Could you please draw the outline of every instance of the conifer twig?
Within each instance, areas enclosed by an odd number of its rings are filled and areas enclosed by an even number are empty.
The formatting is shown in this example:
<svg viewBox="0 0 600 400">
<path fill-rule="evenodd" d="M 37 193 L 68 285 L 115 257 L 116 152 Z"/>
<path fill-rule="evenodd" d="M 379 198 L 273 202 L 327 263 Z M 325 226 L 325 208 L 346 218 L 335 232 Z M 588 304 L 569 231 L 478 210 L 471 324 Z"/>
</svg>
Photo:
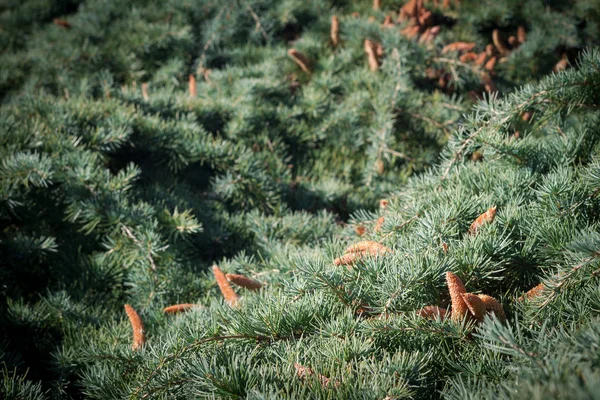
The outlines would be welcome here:
<svg viewBox="0 0 600 400">
<path fill-rule="evenodd" d="M 268 43 L 269 38 L 261 23 L 260 19 L 248 2 L 244 1 L 244 3 L 248 9 L 252 17 L 255 21 L 256 25 L 256 30 L 260 30 L 261 33 L 266 43 L 267 41 Z"/>
</svg>

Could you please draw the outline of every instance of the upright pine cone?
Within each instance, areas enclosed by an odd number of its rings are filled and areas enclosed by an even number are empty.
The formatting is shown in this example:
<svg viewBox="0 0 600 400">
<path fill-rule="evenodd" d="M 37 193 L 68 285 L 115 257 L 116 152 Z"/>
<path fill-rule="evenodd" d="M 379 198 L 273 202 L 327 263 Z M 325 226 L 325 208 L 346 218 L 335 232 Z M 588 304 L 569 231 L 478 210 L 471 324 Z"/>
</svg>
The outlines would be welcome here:
<svg viewBox="0 0 600 400">
<path fill-rule="evenodd" d="M 135 351 L 141 349 L 144 345 L 146 341 L 145 333 L 143 324 L 141 319 L 139 315 L 133 307 L 129 304 L 125 304 L 124 308 L 129 320 L 132 327 L 133 333 L 133 340 L 132 349 Z"/>
</svg>

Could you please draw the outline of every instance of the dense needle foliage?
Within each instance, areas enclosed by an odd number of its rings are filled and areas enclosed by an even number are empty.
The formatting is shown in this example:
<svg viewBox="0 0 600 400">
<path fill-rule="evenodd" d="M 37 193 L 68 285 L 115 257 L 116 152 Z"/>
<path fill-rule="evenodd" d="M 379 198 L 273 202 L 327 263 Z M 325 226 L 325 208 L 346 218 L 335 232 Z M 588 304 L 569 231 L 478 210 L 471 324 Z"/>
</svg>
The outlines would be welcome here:
<svg viewBox="0 0 600 400">
<path fill-rule="evenodd" d="M 2 398 L 372 398 L 594 398 L 600 390 L 600 120 L 600 51 L 600 1 L 468 1 L 135 0 L 6 1 L 0 7 L 0 99 L 0 358 Z M 481 321 L 421 317 L 416 311 L 431 305 L 450 307 L 446 271 L 459 275 L 469 292 L 496 297 L 506 310 L 506 324 L 489 314 Z M 240 299 L 224 301 L 211 266 L 217 264 L 225 273 L 241 274 L 262 284 L 256 292 L 231 284 Z M 352 255 L 350 265 L 337 265 L 347 246 L 365 240 L 379 242 L 384 251 Z M 495 205 L 495 218 L 477 229 L 469 228 L 476 218 Z M 165 307 L 186 302 L 187 311 L 174 315 L 163 311 Z M 518 299 L 541 282 L 539 295 Z M 332 30 L 333 16 L 340 22 L 337 36 Z"/>
</svg>

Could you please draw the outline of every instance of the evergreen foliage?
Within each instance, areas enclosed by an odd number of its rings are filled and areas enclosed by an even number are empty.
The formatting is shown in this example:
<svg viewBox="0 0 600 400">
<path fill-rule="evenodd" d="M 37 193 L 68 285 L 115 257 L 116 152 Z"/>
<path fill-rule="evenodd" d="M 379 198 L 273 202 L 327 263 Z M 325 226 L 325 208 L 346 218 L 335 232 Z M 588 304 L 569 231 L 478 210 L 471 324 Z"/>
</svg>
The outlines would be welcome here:
<svg viewBox="0 0 600 400">
<path fill-rule="evenodd" d="M 185 398 L 208 397 L 279 398 L 524 398 L 561 397 L 594 398 L 599 388 L 600 289 L 600 161 L 599 155 L 600 52 L 595 49 L 600 32 L 600 4 L 597 0 L 461 2 L 416 2 L 421 19 L 402 18 L 409 8 L 404 2 L 384 2 L 378 10 L 369 2 L 272 0 L 182 1 L 27 1 L 2 4 L 1 58 L 0 165 L 0 360 L 3 370 L 0 398 Z M 422 317 L 417 311 L 428 305 L 449 306 L 446 271 L 457 273 L 470 293 L 494 296 L 506 310 L 506 324 L 489 314 L 480 322 L 460 318 Z M 214 263 L 226 274 L 238 274 L 253 279 L 246 288 L 224 280 L 215 281 Z M 497 214 L 475 229 L 471 223 L 494 205 Z M 332 16 L 339 17 L 339 44 L 330 31 Z M 131 339 L 141 317 L 145 343 Z M 162 309 L 182 302 L 188 305 L 176 315 Z M 343 249 L 365 239 L 381 244 L 359 248 Z M 473 60 L 467 58 L 457 41 L 473 47 Z M 238 301 L 225 301 L 221 292 L 234 289 Z M 538 295 L 518 297 L 542 282 Z M 528 35 L 517 44 L 520 28 Z M 473 61 L 483 55 L 485 66 Z"/>
</svg>

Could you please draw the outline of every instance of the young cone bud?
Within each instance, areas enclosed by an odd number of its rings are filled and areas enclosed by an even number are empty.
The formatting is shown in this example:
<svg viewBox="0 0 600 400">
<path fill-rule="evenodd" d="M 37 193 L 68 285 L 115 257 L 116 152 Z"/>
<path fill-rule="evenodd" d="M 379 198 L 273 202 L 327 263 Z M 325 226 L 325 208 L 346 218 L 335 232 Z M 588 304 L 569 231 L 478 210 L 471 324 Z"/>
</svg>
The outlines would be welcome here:
<svg viewBox="0 0 600 400">
<path fill-rule="evenodd" d="M 464 63 L 471 62 L 477 60 L 478 56 L 477 53 L 471 52 L 467 52 L 459 57 L 459 60 Z"/>
<path fill-rule="evenodd" d="M 419 316 L 426 319 L 434 319 L 439 318 L 442 320 L 446 319 L 447 314 L 447 310 L 443 308 L 436 306 L 426 306 L 416 312 L 418 316 Z"/>
<path fill-rule="evenodd" d="M 475 46 L 475 42 L 454 42 L 447 45 L 442 49 L 442 53 L 444 54 L 450 52 L 456 51 L 461 52 L 468 52 L 472 50 Z"/>
<path fill-rule="evenodd" d="M 420 27 L 417 25 L 410 25 L 405 28 L 401 30 L 401 34 L 402 34 L 408 38 L 411 39 L 417 36 L 419 36 L 418 35 L 420 31 Z"/>
<path fill-rule="evenodd" d="M 220 269 L 217 265 L 213 265 L 212 269 L 216 279 L 217 283 L 224 298 L 229 305 L 233 307 L 237 305 L 238 299 L 237 295 L 234 291 L 229 284 L 225 275 Z"/>
<path fill-rule="evenodd" d="M 305 367 L 295 362 L 294 366 L 297 375 L 303 382 L 306 377 L 315 375 L 314 371 L 311 368 Z M 331 379 L 321 374 L 317 374 L 319 381 L 323 387 L 328 387 L 329 383 L 330 383 Z M 340 383 L 336 380 L 333 386 L 338 387 Z"/>
<path fill-rule="evenodd" d="M 139 315 L 133 307 L 129 304 L 125 304 L 124 308 L 133 330 L 133 338 L 132 349 L 135 351 L 141 349 L 144 345 L 146 341 L 145 333 L 143 324 L 141 319 Z"/>
<path fill-rule="evenodd" d="M 484 67 L 485 69 L 489 71 L 493 71 L 497 60 L 498 59 L 494 56 L 487 61 Z"/>
<path fill-rule="evenodd" d="M 175 314 L 186 311 L 190 310 L 197 307 L 197 304 L 183 303 L 182 304 L 178 304 L 170 306 L 167 307 L 163 309 L 163 312 L 167 314 Z"/>
<path fill-rule="evenodd" d="M 345 251 L 345 253 L 358 253 L 367 252 L 373 254 L 382 254 L 391 253 L 391 249 L 374 241 L 362 241 L 348 247 Z"/>
<path fill-rule="evenodd" d="M 377 71 L 379 67 L 379 63 L 377 58 L 376 49 L 376 45 L 370 40 L 366 39 L 364 42 L 364 49 L 366 54 L 367 54 L 369 66 L 371 71 L 373 72 Z"/>
<path fill-rule="evenodd" d="M 68 21 L 62 19 L 56 18 L 54 20 L 53 18 L 53 23 L 56 25 L 66 29 L 71 29 L 72 26 L 71 25 Z"/>
<path fill-rule="evenodd" d="M 442 245 L 442 247 L 444 254 L 447 254 L 449 249 L 449 247 L 447 243 L 443 242 Z"/>
<path fill-rule="evenodd" d="M 373 0 L 373 10 L 379 10 L 381 7 L 381 0 Z"/>
<path fill-rule="evenodd" d="M 497 89 L 490 76 L 489 73 L 484 73 L 481 75 L 485 90 L 488 92 L 495 92 L 498 90 Z"/>
<path fill-rule="evenodd" d="M 363 225 L 358 225 L 355 227 L 355 231 L 357 235 L 362 236 L 366 233 L 366 227 Z"/>
<path fill-rule="evenodd" d="M 469 229 L 469 234 L 476 234 L 480 227 L 486 224 L 493 222 L 494 218 L 495 218 L 497 206 L 493 206 L 484 213 L 479 216 L 471 225 Z"/>
<path fill-rule="evenodd" d="M 294 50 L 293 48 L 288 50 L 288 54 L 304 72 L 310 74 L 309 62 L 307 58 L 301 53 L 295 49 Z"/>
<path fill-rule="evenodd" d="M 424 26 L 429 26 L 433 21 L 433 14 L 429 11 L 425 11 L 418 17 L 419 25 Z"/>
<path fill-rule="evenodd" d="M 480 66 L 484 65 L 485 61 L 487 57 L 487 53 L 485 52 L 481 52 L 477 57 L 475 60 L 475 64 L 476 66 Z"/>
<path fill-rule="evenodd" d="M 391 16 L 389 15 L 387 15 L 384 20 L 383 24 L 381 25 L 385 28 L 390 28 L 395 26 L 395 24 L 394 24 Z"/>
<path fill-rule="evenodd" d="M 569 63 L 566 54 L 563 54 L 561 60 L 554 66 L 553 70 L 554 72 L 558 72 L 563 70 L 567 68 Z"/>
<path fill-rule="evenodd" d="M 493 30 L 492 38 L 493 42 L 497 50 L 500 54 L 501 55 L 505 55 L 509 53 L 510 51 L 509 49 L 504 42 L 500 35 L 500 33 L 498 29 Z"/>
<path fill-rule="evenodd" d="M 251 290 L 257 290 L 261 288 L 262 284 L 257 281 L 240 274 L 226 274 L 226 278 L 231 282 L 238 286 Z"/>
<path fill-rule="evenodd" d="M 382 216 L 377 219 L 374 229 L 375 232 L 379 232 L 381 229 L 385 221 L 385 218 Z"/>
<path fill-rule="evenodd" d="M 192 97 L 196 97 L 197 95 L 196 80 L 194 75 L 190 73 L 189 78 L 189 96 Z"/>
<path fill-rule="evenodd" d="M 519 297 L 518 301 L 523 301 L 526 297 L 528 300 L 534 298 L 541 294 L 544 290 L 546 286 L 542 283 L 541 283 L 536 286 L 528 291 L 524 296 Z"/>
<path fill-rule="evenodd" d="M 339 31 L 339 20 L 337 16 L 332 16 L 331 25 L 331 30 L 330 34 L 333 47 L 337 47 L 338 46 L 340 42 Z"/>
<path fill-rule="evenodd" d="M 404 21 L 413 17 L 415 18 L 418 17 L 419 7 L 417 0 L 409 0 L 400 10 L 400 16 L 399 18 L 400 22 Z"/>
<path fill-rule="evenodd" d="M 503 323 L 507 320 L 502 305 L 494 298 L 490 296 L 483 294 L 477 295 L 485 307 L 486 312 L 491 312 L 495 314 L 499 321 Z"/>
<path fill-rule="evenodd" d="M 524 43 L 526 40 L 527 35 L 524 27 L 523 26 L 519 26 L 517 32 L 517 39 L 520 44 Z"/>
<path fill-rule="evenodd" d="M 143 82 L 141 86 L 142 92 L 142 96 L 145 102 L 149 100 L 148 88 L 148 84 L 147 82 Z"/>
<path fill-rule="evenodd" d="M 349 253 L 351 254 L 346 254 L 338 258 L 337 258 L 333 261 L 336 266 L 344 265 L 348 266 L 353 265 L 356 261 L 362 257 L 363 253 Z"/>
<path fill-rule="evenodd" d="M 446 279 L 451 299 L 452 308 L 451 312 L 451 316 L 453 320 L 458 322 L 463 320 L 464 316 L 468 314 L 469 310 L 461 294 L 467 293 L 465 287 L 463 283 L 458 276 L 451 272 L 446 272 Z"/>
<path fill-rule="evenodd" d="M 469 310 L 472 317 L 478 322 L 482 321 L 486 311 L 485 306 L 483 302 L 477 295 L 470 293 L 463 293 L 462 298 Z"/>
</svg>

